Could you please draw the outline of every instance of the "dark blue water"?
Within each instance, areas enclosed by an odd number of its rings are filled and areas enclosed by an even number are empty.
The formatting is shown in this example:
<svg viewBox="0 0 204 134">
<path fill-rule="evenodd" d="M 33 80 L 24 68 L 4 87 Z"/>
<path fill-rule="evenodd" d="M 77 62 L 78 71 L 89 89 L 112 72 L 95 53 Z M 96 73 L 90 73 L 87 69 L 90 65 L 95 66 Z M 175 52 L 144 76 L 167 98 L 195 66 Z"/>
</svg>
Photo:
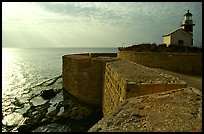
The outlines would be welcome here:
<svg viewBox="0 0 204 134">
<path fill-rule="evenodd" d="M 37 85 L 43 82 L 58 76 L 62 74 L 62 56 L 67 54 L 82 53 L 117 53 L 118 49 L 116 48 L 36 48 L 28 49 L 6 48 L 2 48 L 2 113 L 3 117 L 2 123 L 5 125 L 19 125 L 24 123 L 25 119 L 22 115 L 30 106 L 29 104 L 37 105 L 45 102 L 40 98 L 35 98 L 29 101 L 28 100 L 30 96 L 36 93 L 41 91 L 43 87 L 37 88 L 32 88 L 33 91 L 28 93 L 28 89 Z M 26 104 L 22 107 L 18 108 L 12 103 L 17 99 Z M 62 94 L 59 94 L 52 100 L 58 102 L 62 100 Z M 61 88 L 61 82 L 59 82 L 57 88 Z M 52 111 L 54 107 L 50 107 L 48 110 Z M 6 130 L 2 128 L 2 131 L 8 131 Z"/>
</svg>

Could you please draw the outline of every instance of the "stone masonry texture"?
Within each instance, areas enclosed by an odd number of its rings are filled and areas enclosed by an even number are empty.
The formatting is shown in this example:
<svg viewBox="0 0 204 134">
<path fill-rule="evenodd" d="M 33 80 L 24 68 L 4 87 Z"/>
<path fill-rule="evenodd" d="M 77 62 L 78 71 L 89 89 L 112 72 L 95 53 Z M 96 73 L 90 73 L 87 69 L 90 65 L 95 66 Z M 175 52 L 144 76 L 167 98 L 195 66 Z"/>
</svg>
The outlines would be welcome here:
<svg viewBox="0 0 204 134">
<path fill-rule="evenodd" d="M 151 94 L 132 98 L 127 99 L 124 101 L 108 115 L 104 117 L 88 131 L 90 132 L 202 132 L 202 96 L 201 92 L 197 89 L 192 87 L 187 87 L 189 88 L 184 88 L 167 91 L 160 93 Z"/>
<path fill-rule="evenodd" d="M 118 60 L 116 61 L 110 62 L 106 64 L 104 85 L 103 98 L 102 108 L 104 117 L 105 116 L 109 114 L 109 112 L 110 112 L 126 99 L 133 97 L 139 96 L 156 93 L 166 91 L 182 88 L 184 88 L 187 86 L 186 82 L 182 81 L 175 77 L 165 74 L 159 72 L 154 69 L 140 65 L 130 61 L 124 60 Z"/>
<path fill-rule="evenodd" d="M 118 59 L 115 57 L 106 57 L 106 55 L 111 56 L 116 56 L 116 54 L 106 53 L 108 54 L 99 53 L 97 54 L 85 54 L 65 55 L 63 57 L 62 82 L 63 87 L 64 91 L 68 93 L 83 102 L 93 105 L 100 105 L 101 107 L 103 91 L 104 70 L 106 62 L 112 61 Z"/>
<path fill-rule="evenodd" d="M 202 54 L 192 53 L 166 53 L 148 52 L 143 52 L 125 51 L 119 51 L 117 57 L 118 55 L 118 58 L 129 60 L 134 62 L 148 67 L 159 68 L 176 72 L 180 73 L 196 75 L 201 75 L 202 73 Z"/>
</svg>

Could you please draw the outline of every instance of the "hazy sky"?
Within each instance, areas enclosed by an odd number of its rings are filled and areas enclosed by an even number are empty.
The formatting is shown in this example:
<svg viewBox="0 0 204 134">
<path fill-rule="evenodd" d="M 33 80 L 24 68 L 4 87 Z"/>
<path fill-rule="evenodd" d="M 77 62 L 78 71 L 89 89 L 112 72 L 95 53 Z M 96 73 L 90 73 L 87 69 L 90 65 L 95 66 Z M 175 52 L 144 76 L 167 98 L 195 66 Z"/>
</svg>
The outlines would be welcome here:
<svg viewBox="0 0 204 134">
<path fill-rule="evenodd" d="M 3 43 L 2 47 L 115 47 L 128 46 L 140 43 L 156 43 L 158 44 L 163 43 L 163 35 L 172 31 L 180 27 L 180 24 L 184 17 L 184 14 L 187 12 L 188 8 L 193 15 L 193 19 L 195 24 L 194 29 L 194 42 L 198 47 L 202 42 L 202 2 L 101 2 L 45 2 L 2 2 L 2 35 Z"/>
</svg>

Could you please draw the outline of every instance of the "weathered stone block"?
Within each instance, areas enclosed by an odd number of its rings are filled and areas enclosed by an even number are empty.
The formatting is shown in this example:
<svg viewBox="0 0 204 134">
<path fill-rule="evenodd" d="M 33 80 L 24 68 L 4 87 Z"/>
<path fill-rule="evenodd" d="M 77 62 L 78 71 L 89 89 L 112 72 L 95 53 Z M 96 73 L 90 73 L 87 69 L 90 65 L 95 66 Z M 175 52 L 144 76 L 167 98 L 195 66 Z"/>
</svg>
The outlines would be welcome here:
<svg viewBox="0 0 204 134">
<path fill-rule="evenodd" d="M 126 100 L 115 109 L 108 115 L 103 118 L 88 131 L 91 132 L 148 132 L 202 132 L 202 93 L 197 89 L 190 87 L 184 88 L 152 94 L 131 98 Z"/>
</svg>

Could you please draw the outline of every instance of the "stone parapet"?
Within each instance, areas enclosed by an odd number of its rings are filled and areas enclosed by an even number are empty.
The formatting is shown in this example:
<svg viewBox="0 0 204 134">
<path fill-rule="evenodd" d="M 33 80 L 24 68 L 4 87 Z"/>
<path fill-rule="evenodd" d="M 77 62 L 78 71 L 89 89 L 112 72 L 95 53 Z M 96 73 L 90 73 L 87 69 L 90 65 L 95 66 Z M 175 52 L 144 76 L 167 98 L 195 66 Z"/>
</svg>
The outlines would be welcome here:
<svg viewBox="0 0 204 134">
<path fill-rule="evenodd" d="M 127 99 L 124 101 L 108 115 L 104 117 L 88 131 L 90 132 L 202 132 L 202 96 L 201 92 L 197 89 L 192 87 L 187 87 L 189 88 L 184 88 L 152 94 L 131 98 Z"/>
<path fill-rule="evenodd" d="M 117 56 L 121 59 L 124 59 L 135 62 L 135 63 L 143 65 L 148 67 L 165 69 L 166 70 L 172 71 L 185 74 L 200 75 L 202 74 L 202 54 L 192 53 L 172 53 L 168 52 L 163 53 L 153 52 L 143 52 L 125 51 L 119 51 Z"/>
<path fill-rule="evenodd" d="M 118 105 L 126 99 L 133 97 L 162 92 L 176 89 L 183 88 L 187 86 L 186 82 L 182 81 L 175 77 L 165 74 L 159 72 L 154 69 L 150 68 L 125 60 L 118 60 L 116 61 L 107 63 L 106 66 L 105 78 L 104 83 L 103 102 L 102 107 L 104 116 L 108 115 L 109 111 L 110 112 Z"/>
</svg>

